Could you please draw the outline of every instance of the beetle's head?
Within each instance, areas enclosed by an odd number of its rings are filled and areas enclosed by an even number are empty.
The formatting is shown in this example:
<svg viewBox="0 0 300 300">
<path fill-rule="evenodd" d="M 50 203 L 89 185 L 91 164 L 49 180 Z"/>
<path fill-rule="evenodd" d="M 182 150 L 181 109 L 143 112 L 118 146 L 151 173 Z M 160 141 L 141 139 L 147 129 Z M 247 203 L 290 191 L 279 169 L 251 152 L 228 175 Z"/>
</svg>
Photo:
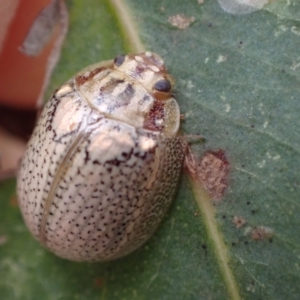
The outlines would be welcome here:
<svg viewBox="0 0 300 300">
<path fill-rule="evenodd" d="M 114 60 L 114 66 L 115 70 L 121 72 L 137 81 L 145 87 L 148 91 L 150 93 L 158 100 L 164 100 L 170 98 L 172 91 L 172 87 L 174 83 L 174 79 L 168 74 L 165 68 L 163 59 L 155 53 L 147 51 L 147 52 L 136 54 L 123 55 L 117 56 Z"/>
</svg>

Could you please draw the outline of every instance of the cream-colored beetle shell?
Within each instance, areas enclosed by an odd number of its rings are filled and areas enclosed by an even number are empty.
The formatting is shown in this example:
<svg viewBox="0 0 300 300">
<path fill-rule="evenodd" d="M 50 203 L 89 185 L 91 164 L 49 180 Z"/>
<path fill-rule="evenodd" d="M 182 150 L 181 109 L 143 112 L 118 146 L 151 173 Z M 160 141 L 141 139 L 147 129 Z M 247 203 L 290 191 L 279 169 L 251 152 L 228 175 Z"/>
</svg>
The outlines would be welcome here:
<svg viewBox="0 0 300 300">
<path fill-rule="evenodd" d="M 32 234 L 47 248 L 60 257 L 78 261 L 100 261 L 111 260 L 125 255 L 135 250 L 149 238 L 158 226 L 169 207 L 177 186 L 185 153 L 186 144 L 177 134 L 180 121 L 179 108 L 171 93 L 170 77 L 164 67 L 163 61 L 156 53 L 146 52 L 140 54 L 117 57 L 114 61 L 108 61 L 93 65 L 82 71 L 57 90 L 45 107 L 28 145 L 18 177 L 18 194 L 21 210 L 25 221 Z"/>
</svg>

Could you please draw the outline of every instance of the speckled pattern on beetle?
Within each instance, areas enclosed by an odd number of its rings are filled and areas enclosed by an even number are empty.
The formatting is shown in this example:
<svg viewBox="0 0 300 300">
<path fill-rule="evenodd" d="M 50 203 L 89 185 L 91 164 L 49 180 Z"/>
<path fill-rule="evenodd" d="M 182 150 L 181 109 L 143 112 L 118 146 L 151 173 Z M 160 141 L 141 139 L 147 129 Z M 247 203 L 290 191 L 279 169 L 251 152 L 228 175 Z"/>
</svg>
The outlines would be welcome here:
<svg viewBox="0 0 300 300">
<path fill-rule="evenodd" d="M 116 57 L 112 60 L 95 64 L 84 69 L 57 90 L 46 105 L 35 129 L 27 148 L 18 177 L 18 196 L 23 217 L 32 234 L 48 249 L 61 257 L 77 261 L 102 261 L 115 259 L 124 256 L 138 248 L 149 238 L 159 225 L 170 205 L 178 183 L 187 145 L 184 139 L 178 136 L 180 121 L 180 113 L 178 105 L 172 93 L 173 78 L 167 73 L 161 57 L 151 52 Z"/>
</svg>

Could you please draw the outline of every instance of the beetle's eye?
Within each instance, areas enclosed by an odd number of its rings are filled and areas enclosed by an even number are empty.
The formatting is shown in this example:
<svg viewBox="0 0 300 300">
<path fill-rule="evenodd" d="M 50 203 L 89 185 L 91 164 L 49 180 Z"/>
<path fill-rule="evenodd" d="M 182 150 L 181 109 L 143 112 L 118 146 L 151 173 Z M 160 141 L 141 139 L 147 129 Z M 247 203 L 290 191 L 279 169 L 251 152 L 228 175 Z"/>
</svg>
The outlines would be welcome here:
<svg viewBox="0 0 300 300">
<path fill-rule="evenodd" d="M 125 60 L 125 55 L 119 55 L 121 56 L 117 56 L 114 60 L 114 64 L 117 66 L 121 66 Z"/>
<path fill-rule="evenodd" d="M 166 79 L 164 79 L 157 81 L 154 85 L 154 89 L 156 89 L 158 91 L 165 92 L 169 92 L 171 89 L 171 85 L 170 81 Z"/>
</svg>

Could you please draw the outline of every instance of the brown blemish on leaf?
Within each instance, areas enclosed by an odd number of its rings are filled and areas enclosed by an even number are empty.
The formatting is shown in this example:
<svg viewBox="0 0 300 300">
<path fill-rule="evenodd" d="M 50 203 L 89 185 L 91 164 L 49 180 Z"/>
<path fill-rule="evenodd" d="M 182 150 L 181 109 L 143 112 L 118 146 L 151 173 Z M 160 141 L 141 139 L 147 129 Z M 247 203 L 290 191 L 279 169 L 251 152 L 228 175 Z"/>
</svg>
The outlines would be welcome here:
<svg viewBox="0 0 300 300">
<path fill-rule="evenodd" d="M 228 186 L 229 164 L 227 159 L 223 150 L 219 150 L 215 151 L 209 151 L 204 154 L 199 160 L 195 159 L 191 152 L 187 156 L 186 165 L 191 175 L 198 181 L 202 183 L 205 189 L 214 201 L 219 201 L 223 197 L 226 190 Z"/>
<path fill-rule="evenodd" d="M 257 241 L 260 240 L 270 239 L 271 238 L 273 234 L 273 230 L 267 227 L 263 226 L 259 226 L 259 227 L 254 228 L 251 233 L 251 235 L 252 239 Z"/>
<path fill-rule="evenodd" d="M 233 220 L 233 224 L 234 224 L 236 228 L 240 228 L 244 226 L 246 223 L 245 219 L 243 217 L 239 216 L 234 216 Z"/>
<path fill-rule="evenodd" d="M 195 18 L 194 17 L 190 17 L 186 16 L 183 14 L 176 14 L 178 15 L 171 16 L 168 18 L 168 22 L 175 27 L 176 27 L 179 29 L 184 29 L 190 26 L 195 20 Z"/>
<path fill-rule="evenodd" d="M 10 199 L 10 204 L 14 207 L 18 207 L 18 200 L 17 195 L 13 195 Z"/>
<path fill-rule="evenodd" d="M 8 239 L 7 236 L 3 235 L 1 235 L 0 238 L 0 246 L 1 246 L 7 243 Z"/>
<path fill-rule="evenodd" d="M 105 279 L 102 277 L 97 277 L 94 281 L 94 286 L 98 288 L 103 288 L 105 285 Z"/>
</svg>

